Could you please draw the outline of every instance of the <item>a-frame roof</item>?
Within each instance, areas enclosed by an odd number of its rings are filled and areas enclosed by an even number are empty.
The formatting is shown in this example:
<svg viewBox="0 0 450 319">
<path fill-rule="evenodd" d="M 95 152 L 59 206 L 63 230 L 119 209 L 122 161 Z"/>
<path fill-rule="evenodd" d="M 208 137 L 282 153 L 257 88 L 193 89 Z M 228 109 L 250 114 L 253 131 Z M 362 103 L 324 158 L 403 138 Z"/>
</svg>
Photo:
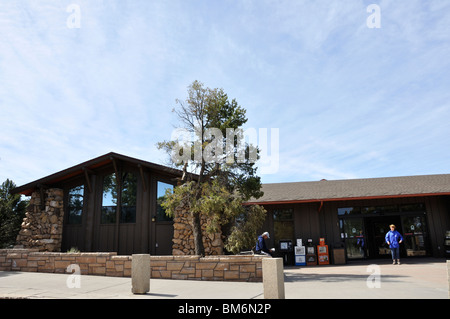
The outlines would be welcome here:
<svg viewBox="0 0 450 319">
<path fill-rule="evenodd" d="M 19 193 L 27 196 L 31 195 L 33 191 L 42 186 L 46 186 L 47 187 L 59 183 L 77 176 L 85 174 L 85 171 L 92 171 L 101 167 L 112 164 L 115 161 L 125 162 L 155 171 L 176 177 L 182 177 L 182 171 L 172 168 L 146 161 L 145 161 L 112 152 L 87 161 L 74 166 L 26 184 L 18 187 L 13 190 L 13 193 Z"/>
</svg>

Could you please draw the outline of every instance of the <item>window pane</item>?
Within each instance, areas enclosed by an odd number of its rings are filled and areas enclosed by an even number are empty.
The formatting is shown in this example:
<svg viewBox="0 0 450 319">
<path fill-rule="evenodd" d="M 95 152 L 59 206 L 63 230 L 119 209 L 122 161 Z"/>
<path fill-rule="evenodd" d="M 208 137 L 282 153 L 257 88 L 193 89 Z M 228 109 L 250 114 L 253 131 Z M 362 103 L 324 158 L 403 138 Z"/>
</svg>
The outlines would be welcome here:
<svg viewBox="0 0 450 319">
<path fill-rule="evenodd" d="M 369 214 L 388 213 L 398 213 L 399 211 L 399 209 L 397 205 L 393 205 L 389 206 L 377 206 L 365 207 L 362 209 L 362 213 L 365 214 Z"/>
<path fill-rule="evenodd" d="M 360 207 L 346 207 L 342 208 L 338 208 L 338 215 L 347 215 L 360 214 L 361 212 L 361 211 Z"/>
<path fill-rule="evenodd" d="M 67 224 L 82 224 L 82 218 L 84 190 L 84 184 L 70 189 L 68 195 L 68 217 Z"/>
<path fill-rule="evenodd" d="M 279 245 L 279 241 L 283 239 L 292 240 L 294 241 L 295 234 L 294 230 L 293 213 L 293 209 L 292 208 L 288 209 L 278 209 L 273 211 L 274 227 L 274 236 L 275 246 L 278 247 Z"/>
<path fill-rule="evenodd" d="M 425 204 L 421 203 L 417 204 L 409 204 L 401 205 L 401 207 L 400 207 L 402 212 L 425 212 Z"/>
<path fill-rule="evenodd" d="M 102 202 L 101 223 L 104 224 L 116 223 L 117 196 L 117 189 L 116 176 L 114 172 L 113 174 L 106 176 L 103 181 L 103 191 Z"/>
<path fill-rule="evenodd" d="M 353 238 L 354 239 L 350 239 L 346 240 L 346 244 L 347 258 L 349 259 L 353 259 L 364 258 L 365 256 L 364 251 L 364 247 L 361 245 L 363 241 L 359 239 Z"/>
<path fill-rule="evenodd" d="M 124 175 L 122 184 L 121 201 L 121 218 L 120 223 L 136 223 L 136 209 L 137 187 L 137 177 L 135 174 L 126 172 Z"/>
<path fill-rule="evenodd" d="M 294 243 L 294 223 L 291 221 L 275 221 L 274 224 L 274 239 L 276 247 L 278 247 L 279 243 L 279 241 L 283 239 L 292 240 L 293 240 Z"/>
<path fill-rule="evenodd" d="M 157 221 L 171 221 L 174 219 L 168 216 L 167 216 L 164 209 L 161 205 L 161 204 L 165 199 L 166 195 L 166 190 L 169 189 L 173 191 L 173 185 L 166 183 L 158 181 L 157 184 L 157 205 L 156 209 L 157 213 L 156 217 Z"/>
<path fill-rule="evenodd" d="M 293 209 L 278 209 L 273 211 L 273 216 L 274 220 L 292 220 L 293 218 Z"/>
<path fill-rule="evenodd" d="M 425 256 L 427 253 L 426 245 L 427 237 L 427 228 L 424 216 L 419 215 L 415 216 L 406 216 L 402 217 L 404 244 L 407 252 L 407 256 Z"/>
<path fill-rule="evenodd" d="M 363 236 L 363 219 L 361 218 L 354 218 L 350 219 L 345 219 L 343 220 L 344 224 L 344 238 L 359 238 L 359 236 Z"/>
<path fill-rule="evenodd" d="M 347 252 L 347 258 L 351 259 L 358 258 L 362 258 L 365 256 L 366 242 L 363 230 L 363 218 L 353 218 L 351 219 L 346 219 L 342 220 L 343 224 L 341 236 L 345 239 L 346 248 Z"/>
</svg>

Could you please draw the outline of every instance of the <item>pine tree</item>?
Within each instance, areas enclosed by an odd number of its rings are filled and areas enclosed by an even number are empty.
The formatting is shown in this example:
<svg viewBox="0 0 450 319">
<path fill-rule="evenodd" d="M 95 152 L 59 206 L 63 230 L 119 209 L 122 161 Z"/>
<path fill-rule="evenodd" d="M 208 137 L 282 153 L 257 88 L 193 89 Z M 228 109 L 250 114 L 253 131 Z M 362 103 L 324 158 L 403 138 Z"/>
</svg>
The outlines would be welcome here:
<svg viewBox="0 0 450 319">
<path fill-rule="evenodd" d="M 260 177 L 256 175 L 255 163 L 258 157 L 259 150 L 253 145 L 244 142 L 242 138 L 242 127 L 247 121 L 245 109 L 238 105 L 235 99 L 230 100 L 223 89 L 215 89 L 205 88 L 202 83 L 195 81 L 188 87 L 188 98 L 184 101 L 176 100 L 178 108 L 174 110 L 185 132 L 191 135 L 192 140 L 175 139 L 158 143 L 158 148 L 163 149 L 170 155 L 170 163 L 183 168 L 184 174 L 180 186 L 167 192 L 163 205 L 168 215 L 173 215 L 178 207 L 187 201 L 193 220 L 193 228 L 195 251 L 197 255 L 204 255 L 204 249 L 202 239 L 200 216 L 205 214 L 210 222 L 207 231 L 213 232 L 230 223 L 234 224 L 225 244 L 225 248 L 234 253 L 246 248 L 251 247 L 255 240 L 257 232 L 265 220 L 266 212 L 263 207 L 257 206 L 246 207 L 242 204 L 252 198 L 258 198 L 262 196 Z"/>
<path fill-rule="evenodd" d="M 0 248 L 5 248 L 14 245 L 16 238 L 21 226 L 22 221 L 25 216 L 26 208 L 28 204 L 28 201 L 22 199 L 20 194 L 12 194 L 11 192 L 16 186 L 14 182 L 8 179 L 0 185 Z"/>
</svg>

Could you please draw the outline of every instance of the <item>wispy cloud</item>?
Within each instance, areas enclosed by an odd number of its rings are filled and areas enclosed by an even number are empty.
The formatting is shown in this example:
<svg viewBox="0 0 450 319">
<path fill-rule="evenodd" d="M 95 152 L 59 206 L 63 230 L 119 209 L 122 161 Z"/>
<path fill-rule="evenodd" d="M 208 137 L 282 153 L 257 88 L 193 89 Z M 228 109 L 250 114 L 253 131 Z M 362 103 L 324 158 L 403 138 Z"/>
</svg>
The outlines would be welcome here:
<svg viewBox="0 0 450 319">
<path fill-rule="evenodd" d="M 176 119 L 171 111 L 177 98 L 184 99 L 188 85 L 196 78 L 211 87 L 221 87 L 247 109 L 249 127 L 280 128 L 280 174 L 263 176 L 264 180 L 274 182 L 301 180 L 423 174 L 448 172 L 450 97 L 450 4 L 446 1 L 378 1 L 381 11 L 381 29 L 367 29 L 367 6 L 374 1 L 273 1 L 269 0 L 221 1 L 71 1 L 2 1 L 0 7 L 0 181 L 8 177 L 21 184 L 110 151 L 114 151 L 163 164 L 165 156 L 155 149 L 155 143 L 169 138 Z M 81 7 L 81 29 L 67 28 L 67 6 L 74 2 Z"/>
</svg>

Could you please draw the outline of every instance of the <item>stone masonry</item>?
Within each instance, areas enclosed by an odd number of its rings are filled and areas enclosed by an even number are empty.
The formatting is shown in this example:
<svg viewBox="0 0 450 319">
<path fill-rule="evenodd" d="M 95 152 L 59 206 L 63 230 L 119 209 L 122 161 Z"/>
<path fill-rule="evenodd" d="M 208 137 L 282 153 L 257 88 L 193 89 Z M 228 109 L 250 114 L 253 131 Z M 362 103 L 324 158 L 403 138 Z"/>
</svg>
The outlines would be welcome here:
<svg viewBox="0 0 450 319">
<path fill-rule="evenodd" d="M 44 272 L 49 273 L 67 273 L 67 267 L 74 264 L 79 266 L 82 275 L 96 275 L 118 277 L 131 277 L 132 269 L 132 256 L 118 256 L 116 252 L 102 253 L 71 253 L 49 252 L 40 252 L 35 249 L 0 249 L 0 271 Z M 210 256 L 206 257 L 194 256 L 150 256 L 151 278 L 186 280 L 221 281 L 233 281 L 262 282 L 262 260 L 267 257 L 247 255 L 249 256 Z"/>
<path fill-rule="evenodd" d="M 174 217 L 174 233 L 172 250 L 172 254 L 176 256 L 183 255 L 195 255 L 194 245 L 193 226 L 192 228 L 193 219 L 187 206 L 178 209 Z M 205 255 L 223 255 L 223 245 L 222 234 L 221 232 L 215 233 L 207 233 L 206 229 L 208 224 L 208 220 L 206 216 L 201 216 L 203 244 L 205 251 Z"/>
<path fill-rule="evenodd" d="M 63 190 L 52 188 L 44 191 L 43 205 L 41 205 L 41 195 L 40 191 L 36 191 L 32 194 L 28 208 L 19 233 L 16 240 L 17 247 L 36 249 L 39 251 L 56 252 L 61 250 L 61 246 L 63 226 Z"/>
</svg>

